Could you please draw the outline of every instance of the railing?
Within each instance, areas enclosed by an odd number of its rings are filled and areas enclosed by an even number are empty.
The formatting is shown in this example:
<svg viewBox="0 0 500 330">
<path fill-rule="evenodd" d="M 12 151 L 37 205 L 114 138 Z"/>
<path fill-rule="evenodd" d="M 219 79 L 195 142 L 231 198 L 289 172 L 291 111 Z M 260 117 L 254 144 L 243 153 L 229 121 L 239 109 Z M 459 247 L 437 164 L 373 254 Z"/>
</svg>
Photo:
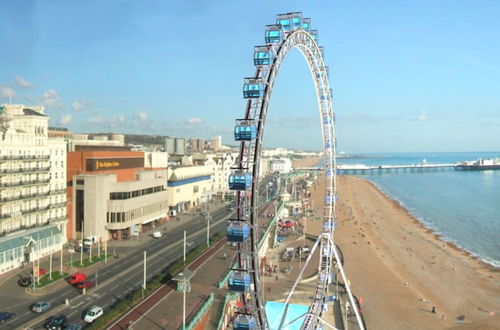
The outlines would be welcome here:
<svg viewBox="0 0 500 330">
<path fill-rule="evenodd" d="M 48 210 L 49 208 L 49 206 L 47 206 L 45 207 L 34 208 L 27 210 L 23 210 L 20 212 L 24 215 L 25 215 L 42 211 Z"/>
<path fill-rule="evenodd" d="M 45 193 L 40 193 L 25 195 L 21 194 L 23 195 L 13 196 L 15 197 L 2 198 L 0 199 L 0 203 L 8 202 L 13 201 L 17 201 L 30 199 L 34 198 L 45 197 L 50 195 L 50 192 L 43 192 Z"/>
<path fill-rule="evenodd" d="M 14 155 L 10 156 L 8 155 L 6 156 L 0 156 L 0 161 L 19 160 L 46 160 L 50 159 L 50 155 Z"/>
<path fill-rule="evenodd" d="M 48 221 L 51 222 L 56 222 L 61 221 L 65 220 L 63 221 L 67 220 L 67 217 L 65 216 L 59 216 L 61 217 L 57 217 L 49 218 Z"/>
<path fill-rule="evenodd" d="M 45 184 L 50 182 L 50 179 L 42 179 L 44 180 L 40 180 L 22 181 L 6 183 L 1 183 L 0 181 L 0 189 L 4 188 L 15 187 L 27 186 L 32 185 Z"/>
<path fill-rule="evenodd" d="M 25 173 L 43 172 L 47 172 L 50 171 L 50 166 L 46 167 L 34 168 L 25 169 L 27 168 L 9 169 L 0 169 L 0 174 L 6 174 Z"/>
<path fill-rule="evenodd" d="M 67 206 L 67 203 L 65 202 L 61 202 L 63 203 L 58 203 L 50 204 L 49 207 L 51 209 L 63 207 Z"/>
</svg>

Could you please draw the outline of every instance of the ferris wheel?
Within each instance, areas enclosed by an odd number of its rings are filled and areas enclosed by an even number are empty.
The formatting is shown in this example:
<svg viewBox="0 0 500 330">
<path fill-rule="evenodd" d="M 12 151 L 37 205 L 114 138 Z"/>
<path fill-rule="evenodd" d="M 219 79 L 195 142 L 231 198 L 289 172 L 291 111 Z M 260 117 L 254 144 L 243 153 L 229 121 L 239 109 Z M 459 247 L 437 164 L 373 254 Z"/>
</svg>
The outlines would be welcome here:
<svg viewBox="0 0 500 330">
<path fill-rule="evenodd" d="M 259 253 L 258 249 L 259 233 L 258 223 L 260 162 L 267 114 L 274 85 L 280 68 L 289 52 L 295 48 L 304 56 L 313 78 L 321 121 L 324 173 L 326 179 L 324 196 L 323 229 L 311 250 L 320 249 L 317 277 L 311 302 L 302 324 L 302 329 L 315 329 L 321 327 L 324 307 L 327 303 L 328 291 L 334 269 L 341 272 L 352 307 L 357 305 L 340 262 L 334 263 L 334 260 L 341 260 L 334 242 L 336 193 L 335 148 L 334 115 L 332 105 L 332 91 L 329 84 L 329 71 L 324 62 L 323 47 L 318 45 L 318 31 L 311 28 L 309 18 L 303 18 L 300 11 L 277 15 L 276 23 L 265 27 L 265 44 L 254 47 L 255 76 L 244 78 L 243 96 L 247 101 L 244 117 L 236 120 L 234 132 L 235 141 L 240 142 L 240 151 L 236 170 L 229 176 L 229 188 L 236 191 L 237 205 L 235 219 L 230 219 L 227 231 L 227 240 L 237 245 L 236 267 L 229 278 L 228 289 L 239 293 L 244 308 L 235 319 L 233 329 L 269 329 L 269 324 L 266 316 L 262 285 L 259 275 Z M 285 302 L 285 316 L 292 295 L 306 266 L 314 253 L 310 253 Z M 354 309 L 360 329 L 364 328 L 358 309 Z M 284 316 L 280 323 L 280 328 L 284 326 Z"/>
</svg>

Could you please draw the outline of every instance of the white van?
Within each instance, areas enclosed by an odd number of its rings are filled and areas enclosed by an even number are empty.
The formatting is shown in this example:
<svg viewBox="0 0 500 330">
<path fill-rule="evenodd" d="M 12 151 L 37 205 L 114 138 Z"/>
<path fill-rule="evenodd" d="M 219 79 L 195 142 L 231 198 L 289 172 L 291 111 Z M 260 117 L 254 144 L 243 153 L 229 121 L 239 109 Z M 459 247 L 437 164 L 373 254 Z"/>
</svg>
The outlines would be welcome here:
<svg viewBox="0 0 500 330">
<path fill-rule="evenodd" d="M 162 233 L 160 231 L 156 231 L 153 233 L 153 237 L 156 238 L 160 238 L 162 237 Z"/>
</svg>

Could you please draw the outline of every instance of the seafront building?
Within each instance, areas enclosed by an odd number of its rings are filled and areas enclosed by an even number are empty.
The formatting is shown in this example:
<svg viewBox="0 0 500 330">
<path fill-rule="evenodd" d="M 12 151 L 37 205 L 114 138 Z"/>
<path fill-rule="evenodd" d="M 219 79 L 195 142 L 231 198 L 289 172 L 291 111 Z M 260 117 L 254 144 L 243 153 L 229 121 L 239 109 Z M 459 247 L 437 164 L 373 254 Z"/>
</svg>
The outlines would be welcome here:
<svg viewBox="0 0 500 330">
<path fill-rule="evenodd" d="M 0 267 L 0 274 L 16 268 L 61 249 L 66 240 L 66 143 L 63 138 L 48 138 L 48 122 L 49 118 L 44 112 L 44 106 L 30 107 L 18 104 L 0 106 Z"/>
<path fill-rule="evenodd" d="M 68 153 L 68 195 L 70 199 L 68 206 L 68 236 L 72 239 L 92 238 L 96 241 L 106 241 L 110 239 L 126 239 L 141 233 L 144 226 L 152 226 L 167 219 L 168 208 L 167 201 L 167 169 L 168 157 L 166 152 L 151 152 L 102 150 L 101 146 L 96 150 L 73 151 Z"/>
<path fill-rule="evenodd" d="M 292 161 L 288 158 L 282 157 L 278 158 L 271 158 L 269 161 L 269 171 L 272 173 L 277 173 L 275 172 L 282 174 L 290 173 L 293 169 L 292 165 Z"/>
<path fill-rule="evenodd" d="M 168 136 L 166 137 L 165 138 L 165 150 L 168 154 L 177 155 L 181 156 L 186 154 L 186 142 L 185 138 L 179 137 L 172 137 Z"/>
<path fill-rule="evenodd" d="M 186 211 L 195 208 L 201 208 L 207 203 L 211 201 L 213 195 L 211 178 L 213 173 L 212 169 L 206 166 L 181 166 L 183 167 L 171 168 L 169 170 L 167 189 L 168 201 L 172 215 L 177 213 Z"/>
</svg>

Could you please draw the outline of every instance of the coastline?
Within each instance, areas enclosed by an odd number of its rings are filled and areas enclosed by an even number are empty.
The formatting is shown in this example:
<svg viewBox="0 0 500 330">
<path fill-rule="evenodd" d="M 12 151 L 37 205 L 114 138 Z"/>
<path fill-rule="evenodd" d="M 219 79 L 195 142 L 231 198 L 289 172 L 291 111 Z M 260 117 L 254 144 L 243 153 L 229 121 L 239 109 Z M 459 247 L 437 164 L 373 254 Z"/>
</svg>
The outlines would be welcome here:
<svg viewBox="0 0 500 330">
<path fill-rule="evenodd" d="M 344 267 L 354 293 L 363 299 L 361 308 L 368 326 L 372 329 L 440 329 L 459 326 L 463 329 L 496 329 L 500 321 L 500 273 L 496 268 L 453 243 L 444 240 L 442 236 L 426 226 L 397 200 L 387 195 L 372 182 L 357 177 L 337 176 L 338 201 L 336 207 L 336 222 L 335 241 L 345 257 Z M 317 178 L 310 191 L 320 217 L 323 211 L 325 176 L 317 171 Z M 304 229 L 306 233 L 316 235 L 321 231 L 322 223 L 308 218 Z M 301 160 L 296 166 L 306 166 L 316 164 L 318 159 Z M 457 319 L 458 315 L 465 315 L 465 321 Z M 437 311 L 432 313 L 432 306 Z"/>
<path fill-rule="evenodd" d="M 500 266 L 498 266 L 485 260 L 482 256 L 469 250 L 462 246 L 458 243 L 446 238 L 443 233 L 441 233 L 437 230 L 427 225 L 424 219 L 413 213 L 404 205 L 404 203 L 384 191 L 380 186 L 373 182 L 368 179 L 356 177 L 367 182 L 370 184 L 396 206 L 400 208 L 410 216 L 414 222 L 429 233 L 435 236 L 436 239 L 447 245 L 451 248 L 455 249 L 459 252 L 463 252 L 468 256 L 475 259 L 479 262 L 483 264 L 484 267 L 489 268 L 494 272 L 500 272 Z"/>
</svg>

